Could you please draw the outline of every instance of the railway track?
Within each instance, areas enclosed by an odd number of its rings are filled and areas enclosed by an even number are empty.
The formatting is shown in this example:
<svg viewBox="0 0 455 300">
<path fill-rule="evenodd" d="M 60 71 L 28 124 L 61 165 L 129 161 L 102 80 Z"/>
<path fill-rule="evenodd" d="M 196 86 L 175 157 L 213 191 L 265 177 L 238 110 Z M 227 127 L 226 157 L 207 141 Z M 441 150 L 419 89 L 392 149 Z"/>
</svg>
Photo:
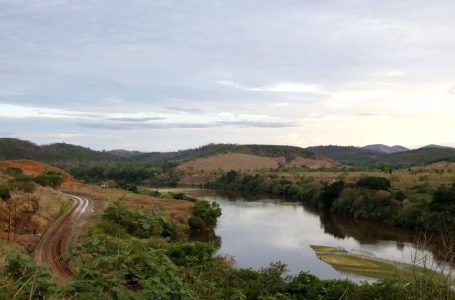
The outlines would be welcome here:
<svg viewBox="0 0 455 300">
<path fill-rule="evenodd" d="M 73 200 L 73 204 L 69 210 L 47 231 L 35 249 L 35 254 L 37 261 L 48 266 L 56 279 L 63 281 L 69 280 L 74 274 L 66 259 L 66 254 L 71 253 L 70 245 L 70 241 L 76 239 L 88 221 L 89 217 L 93 210 L 93 205 L 89 199 L 79 196 L 67 194 Z"/>
</svg>

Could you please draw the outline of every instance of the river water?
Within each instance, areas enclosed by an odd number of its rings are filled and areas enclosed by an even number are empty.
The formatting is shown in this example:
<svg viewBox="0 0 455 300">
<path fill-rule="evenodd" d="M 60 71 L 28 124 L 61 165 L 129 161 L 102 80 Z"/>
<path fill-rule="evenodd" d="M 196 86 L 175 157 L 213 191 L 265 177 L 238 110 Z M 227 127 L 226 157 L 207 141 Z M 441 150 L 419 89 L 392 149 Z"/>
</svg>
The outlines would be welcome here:
<svg viewBox="0 0 455 300">
<path fill-rule="evenodd" d="M 266 266 L 271 262 L 280 261 L 287 264 L 290 274 L 296 274 L 302 271 L 307 271 L 323 279 L 335 279 L 348 278 L 358 281 L 364 278 L 338 272 L 329 265 L 318 259 L 310 245 L 317 245 L 341 247 L 347 250 L 359 252 L 366 255 L 384 259 L 409 262 L 416 246 L 412 242 L 415 237 L 412 232 L 395 228 L 381 224 L 374 224 L 367 222 L 348 220 L 326 216 L 299 203 L 291 203 L 265 197 L 257 197 L 253 199 L 203 190 L 204 191 L 193 191 L 191 195 L 202 199 L 219 203 L 223 212 L 214 231 L 210 237 L 204 237 L 219 246 L 218 254 L 232 256 L 235 260 L 238 267 L 259 269 Z"/>
</svg>

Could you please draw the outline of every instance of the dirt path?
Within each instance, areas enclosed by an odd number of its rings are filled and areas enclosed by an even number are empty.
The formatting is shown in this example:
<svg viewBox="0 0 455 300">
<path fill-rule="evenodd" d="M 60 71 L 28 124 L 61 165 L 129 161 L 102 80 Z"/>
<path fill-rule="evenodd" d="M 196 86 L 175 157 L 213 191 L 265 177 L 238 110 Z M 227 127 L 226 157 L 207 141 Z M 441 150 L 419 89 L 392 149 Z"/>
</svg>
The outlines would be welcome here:
<svg viewBox="0 0 455 300">
<path fill-rule="evenodd" d="M 48 266 L 56 279 L 63 282 L 67 281 L 75 274 L 68 264 L 64 254 L 71 253 L 70 245 L 70 241 L 78 238 L 81 231 L 88 222 L 90 216 L 94 211 L 94 203 L 85 197 L 67 194 L 73 201 L 73 205 L 45 234 L 35 249 L 35 256 L 38 262 Z"/>
</svg>

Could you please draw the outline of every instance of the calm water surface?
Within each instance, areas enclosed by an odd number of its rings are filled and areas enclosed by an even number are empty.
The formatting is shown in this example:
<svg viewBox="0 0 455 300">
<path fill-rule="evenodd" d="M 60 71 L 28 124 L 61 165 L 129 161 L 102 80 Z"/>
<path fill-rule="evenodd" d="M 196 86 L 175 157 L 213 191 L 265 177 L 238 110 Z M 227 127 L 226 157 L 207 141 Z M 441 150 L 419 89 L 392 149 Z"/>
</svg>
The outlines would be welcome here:
<svg viewBox="0 0 455 300">
<path fill-rule="evenodd" d="M 378 224 L 371 224 L 366 222 L 350 221 L 323 216 L 316 212 L 297 203 L 289 203 L 264 197 L 252 200 L 237 196 L 228 196 L 219 194 L 213 191 L 198 191 L 190 193 L 192 196 L 219 203 L 223 212 L 215 229 L 215 237 L 211 237 L 219 247 L 218 254 L 233 256 L 238 267 L 250 267 L 256 269 L 266 266 L 273 261 L 280 261 L 287 264 L 291 274 L 307 271 L 323 279 L 350 278 L 359 281 L 358 277 L 340 273 L 327 264 L 319 260 L 310 246 L 314 244 L 318 245 L 342 247 L 348 250 L 361 252 L 375 257 L 409 262 L 414 245 L 412 243 L 413 237 L 410 232 Z"/>
</svg>

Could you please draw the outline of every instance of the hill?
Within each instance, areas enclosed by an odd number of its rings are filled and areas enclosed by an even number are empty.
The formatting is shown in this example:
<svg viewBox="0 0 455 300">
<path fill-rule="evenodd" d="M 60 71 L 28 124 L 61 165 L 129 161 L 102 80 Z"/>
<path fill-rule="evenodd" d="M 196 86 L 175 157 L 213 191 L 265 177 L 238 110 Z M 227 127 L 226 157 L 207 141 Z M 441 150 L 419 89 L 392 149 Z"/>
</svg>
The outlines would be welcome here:
<svg viewBox="0 0 455 300">
<path fill-rule="evenodd" d="M 325 167 L 334 167 L 339 165 L 334 161 L 318 155 L 313 155 L 310 157 L 295 156 L 292 160 L 288 160 L 282 156 L 275 157 L 263 156 L 241 153 L 230 152 L 228 153 L 218 154 L 207 157 L 198 158 L 184 163 L 179 166 L 179 169 L 188 170 L 216 170 L 220 169 L 225 170 L 239 170 L 246 171 L 250 170 L 273 169 L 277 168 L 281 166 L 286 167 L 304 167 L 314 169 Z"/>
<path fill-rule="evenodd" d="M 28 141 L 11 138 L 0 138 L 0 160 L 5 160 L 28 159 L 51 163 L 55 162 L 72 160 L 70 161 L 97 160 L 109 160 L 118 159 L 115 156 L 105 152 L 96 151 L 85 147 L 62 143 L 58 143 L 40 146 Z"/>
<path fill-rule="evenodd" d="M 442 161 L 455 162 L 455 148 L 443 147 L 445 148 L 424 148 L 391 154 L 384 157 L 379 161 L 393 166 L 398 167 L 405 167 L 417 165 L 424 165 Z"/>
<path fill-rule="evenodd" d="M 430 145 L 427 145 L 420 148 L 434 148 L 438 149 L 451 148 L 451 147 L 440 145 L 432 144 L 428 144 Z"/>
<path fill-rule="evenodd" d="M 382 158 L 385 154 L 358 147 L 350 146 L 345 146 L 329 145 L 327 146 L 319 146 L 311 147 L 307 148 L 308 150 L 327 157 L 334 160 L 347 165 L 367 165 L 375 163 Z"/>
<path fill-rule="evenodd" d="M 289 161 L 298 156 L 303 157 L 311 157 L 314 153 L 299 147 L 275 145 L 255 145 L 219 144 L 210 144 L 196 148 L 171 152 L 156 152 L 144 153 L 136 151 L 119 150 L 105 151 L 97 151 L 85 147 L 63 143 L 58 143 L 40 146 L 30 142 L 12 138 L 0 138 L 0 160 L 29 159 L 51 163 L 69 161 L 113 161 L 152 162 L 175 161 L 180 162 L 202 157 L 207 157 L 213 155 L 232 152 L 268 157 L 283 157 Z"/>
<path fill-rule="evenodd" d="M 363 148 L 351 146 L 336 146 L 330 145 L 328 146 L 319 146 L 306 148 L 309 150 L 327 157 L 344 164 L 356 166 L 371 166 L 383 164 L 386 164 L 396 168 L 413 166 L 418 165 L 424 165 L 441 161 L 447 161 L 451 162 L 455 161 L 455 148 L 446 147 L 440 148 L 428 147 L 412 150 L 402 151 L 394 153 L 382 153 Z"/>
<path fill-rule="evenodd" d="M 58 168 L 39 162 L 31 160 L 9 160 L 5 161 L 0 161 L 0 171 L 4 172 L 9 168 L 17 168 L 21 169 L 24 175 L 33 176 L 37 176 L 46 172 L 51 171 L 59 173 L 63 175 L 63 179 L 65 184 L 71 184 L 76 183 L 76 180 L 70 175 L 66 172 Z"/>
<path fill-rule="evenodd" d="M 387 154 L 396 153 L 410 150 L 400 145 L 389 146 L 382 144 L 374 144 L 372 145 L 368 145 L 363 147 L 362 149 L 363 149 L 375 152 Z"/>
<path fill-rule="evenodd" d="M 315 154 L 310 151 L 299 147 L 276 145 L 259 145 L 253 144 L 249 145 L 227 144 L 209 144 L 197 148 L 172 152 L 153 152 L 135 156 L 132 160 L 149 161 L 185 161 L 197 158 L 210 156 L 219 154 L 232 153 L 239 153 L 255 155 L 265 157 L 283 157 L 289 161 L 298 156 L 305 157 L 310 157 Z"/>
</svg>

